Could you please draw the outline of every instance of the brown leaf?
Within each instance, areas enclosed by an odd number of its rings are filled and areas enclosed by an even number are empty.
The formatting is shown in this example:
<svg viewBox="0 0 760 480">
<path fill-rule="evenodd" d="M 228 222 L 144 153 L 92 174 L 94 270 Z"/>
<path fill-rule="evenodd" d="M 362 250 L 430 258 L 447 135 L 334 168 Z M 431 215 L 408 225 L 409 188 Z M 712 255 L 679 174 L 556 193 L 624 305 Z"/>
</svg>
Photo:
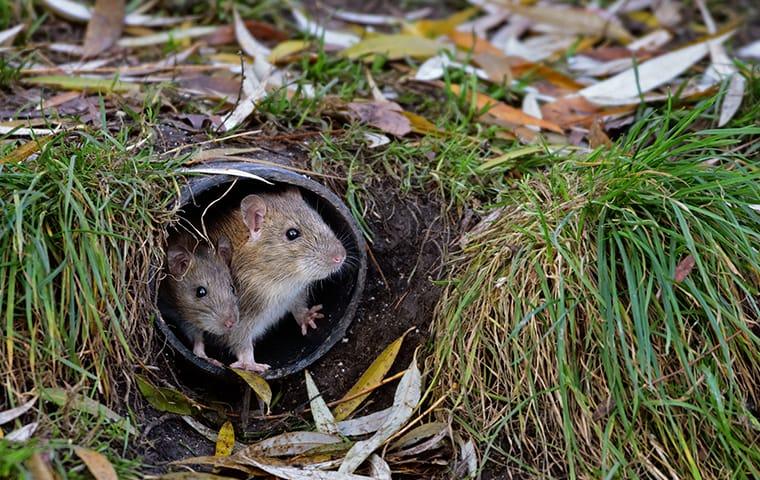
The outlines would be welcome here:
<svg viewBox="0 0 760 480">
<path fill-rule="evenodd" d="M 31 478 L 38 480 L 54 480 L 55 478 L 49 463 L 49 461 L 44 458 L 42 453 L 38 452 L 35 452 L 26 460 L 25 464 L 31 474 Z"/>
<path fill-rule="evenodd" d="M 511 66 L 514 62 L 502 54 L 494 54 L 485 52 L 473 54 L 473 60 L 479 67 L 485 71 L 491 81 L 497 83 L 505 83 L 510 84 L 514 77 Z"/>
<path fill-rule="evenodd" d="M 471 50 L 475 54 L 487 54 L 504 57 L 504 53 L 498 48 L 485 39 L 477 36 L 470 32 L 458 31 L 453 31 L 448 34 L 448 36 L 457 47 L 464 50 Z"/>
<path fill-rule="evenodd" d="M 96 0 L 95 6 L 92 12 L 92 17 L 89 22 L 87 27 L 83 49 L 83 57 L 91 57 L 95 56 L 111 47 L 120 37 L 123 29 L 125 13 L 125 0 Z"/>
<path fill-rule="evenodd" d="M 598 117 L 593 120 L 589 133 L 588 137 L 591 148 L 596 148 L 602 146 L 608 147 L 608 148 L 612 146 L 612 142 L 603 129 Z"/>
<path fill-rule="evenodd" d="M 106 457 L 100 453 L 83 447 L 75 447 L 74 450 L 77 455 L 87 466 L 93 477 L 97 480 L 118 480 L 118 477 L 112 465 Z"/>
<path fill-rule="evenodd" d="M 0 158 L 0 164 L 9 163 L 17 163 L 23 161 L 33 154 L 42 149 L 44 145 L 54 138 L 54 136 L 50 135 L 49 136 L 41 137 L 33 139 L 21 145 L 6 155 Z"/>
<path fill-rule="evenodd" d="M 674 280 L 677 283 L 684 281 L 686 277 L 690 274 L 695 264 L 695 260 L 692 255 L 688 255 L 680 261 L 676 267 L 675 271 Z"/>
<path fill-rule="evenodd" d="M 562 128 L 553 122 L 537 118 L 527 114 L 521 110 L 510 106 L 481 93 L 477 93 L 476 98 L 476 106 L 480 110 L 488 107 L 487 114 L 502 122 L 516 126 L 520 126 L 531 125 L 536 126 L 559 133 L 563 133 Z M 456 94 L 461 93 L 461 88 L 457 85 L 451 85 L 451 90 Z"/>
<path fill-rule="evenodd" d="M 246 27 L 255 38 L 265 41 L 282 41 L 288 39 L 289 35 L 280 30 L 268 23 L 252 20 L 246 20 L 244 23 Z M 204 39 L 209 46 L 216 46 L 234 43 L 236 40 L 234 25 L 231 24 L 220 27 L 213 33 L 208 36 Z"/>
<path fill-rule="evenodd" d="M 385 132 L 398 136 L 403 136 L 411 132 L 411 124 L 409 120 L 403 113 L 403 109 L 397 104 L 393 102 L 368 102 L 364 103 L 352 102 L 347 106 L 359 120 L 375 127 Z"/>
</svg>

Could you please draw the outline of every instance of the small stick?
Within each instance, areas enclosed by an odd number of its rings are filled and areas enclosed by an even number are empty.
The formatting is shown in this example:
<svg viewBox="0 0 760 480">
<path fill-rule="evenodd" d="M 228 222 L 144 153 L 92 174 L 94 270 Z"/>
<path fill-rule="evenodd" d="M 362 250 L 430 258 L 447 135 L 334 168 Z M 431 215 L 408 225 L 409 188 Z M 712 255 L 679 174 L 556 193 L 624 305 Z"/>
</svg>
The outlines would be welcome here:
<svg viewBox="0 0 760 480">
<path fill-rule="evenodd" d="M 241 427 L 243 430 L 247 429 L 249 419 L 250 411 L 251 392 L 252 390 L 247 384 L 242 388 L 244 389 L 243 396 L 240 420 L 241 418 Z"/>
</svg>

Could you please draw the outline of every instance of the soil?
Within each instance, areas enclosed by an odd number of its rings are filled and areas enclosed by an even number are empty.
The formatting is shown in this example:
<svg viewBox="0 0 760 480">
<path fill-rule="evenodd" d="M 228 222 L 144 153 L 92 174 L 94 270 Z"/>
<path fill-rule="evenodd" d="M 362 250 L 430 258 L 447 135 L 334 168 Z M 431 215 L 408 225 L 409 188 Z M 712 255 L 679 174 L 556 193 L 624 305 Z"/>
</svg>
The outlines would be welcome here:
<svg viewBox="0 0 760 480">
<path fill-rule="evenodd" d="M 449 230 L 441 215 L 441 206 L 435 199 L 420 195 L 401 195 L 396 184 L 388 179 L 374 182 L 371 191 L 374 200 L 366 217 L 373 235 L 364 294 L 346 336 L 308 369 L 327 402 L 343 396 L 385 347 L 409 329 L 390 374 L 401 371 L 410 363 L 414 350 L 428 341 L 433 312 L 440 292 L 433 282 L 441 274 L 443 250 L 449 241 Z M 234 388 L 199 385 L 192 372 L 178 363 L 169 349 L 159 345 L 154 356 L 156 371 L 162 372 L 167 384 L 182 385 L 190 396 L 205 404 L 222 404 L 223 414 L 208 413 L 199 421 L 216 431 L 227 416 L 233 420 L 238 440 L 245 442 L 306 426 L 312 419 L 304 410 L 308 405 L 303 372 L 270 382 L 275 400 L 270 418 L 262 418 L 254 397 L 247 426 L 240 419 L 243 402 L 241 391 Z M 148 429 L 136 451 L 155 472 L 165 471 L 168 462 L 193 456 L 213 454 L 214 445 L 175 415 L 164 415 L 154 410 L 141 399 L 135 399 L 141 404 L 135 407 Z M 263 147 L 267 160 L 307 168 L 305 151 L 295 145 L 257 141 L 257 145 Z M 159 151 L 198 141 L 186 132 L 162 125 L 157 132 Z M 397 381 L 374 392 L 361 408 L 366 414 L 391 406 Z M 336 181 L 331 187 L 341 197 L 343 185 Z"/>
</svg>

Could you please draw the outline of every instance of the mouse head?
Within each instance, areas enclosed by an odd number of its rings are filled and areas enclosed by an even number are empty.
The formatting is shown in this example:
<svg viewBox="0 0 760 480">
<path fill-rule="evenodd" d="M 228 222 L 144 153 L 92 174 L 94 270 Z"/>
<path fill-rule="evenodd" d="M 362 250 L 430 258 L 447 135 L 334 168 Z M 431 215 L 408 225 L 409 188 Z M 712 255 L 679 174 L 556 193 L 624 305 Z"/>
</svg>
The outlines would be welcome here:
<svg viewBox="0 0 760 480">
<path fill-rule="evenodd" d="M 234 288 L 230 268 L 232 252 L 230 241 L 225 237 L 220 238 L 214 250 L 210 245 L 196 243 L 186 238 L 182 237 L 170 242 L 167 252 L 167 260 L 170 276 L 166 279 L 173 293 L 175 307 L 185 321 L 189 322 L 202 330 L 218 335 L 223 335 L 238 322 L 239 316 L 238 300 Z"/>
<path fill-rule="evenodd" d="M 318 213 L 304 201 L 299 189 L 291 187 L 282 192 L 273 194 L 249 195 L 241 201 L 241 213 L 250 236 L 247 244 L 264 264 L 272 266 L 274 281 L 282 281 L 308 283 L 326 278 L 341 269 L 346 259 L 346 250 L 335 234 Z"/>
</svg>

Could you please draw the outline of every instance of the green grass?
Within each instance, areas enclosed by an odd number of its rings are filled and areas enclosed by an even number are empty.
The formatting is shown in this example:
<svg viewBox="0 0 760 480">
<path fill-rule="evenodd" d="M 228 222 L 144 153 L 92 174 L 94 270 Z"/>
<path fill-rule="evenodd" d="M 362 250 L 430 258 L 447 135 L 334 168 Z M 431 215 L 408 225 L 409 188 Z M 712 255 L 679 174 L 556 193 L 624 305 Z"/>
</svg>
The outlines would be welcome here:
<svg viewBox="0 0 760 480">
<path fill-rule="evenodd" d="M 129 150 L 126 129 L 118 138 L 106 133 L 61 135 L 44 146 L 38 157 L 0 166 L 0 310 L 2 334 L 0 345 L 0 375 L 3 379 L 1 404 L 8 409 L 18 404 L 23 395 L 39 387 L 64 387 L 114 405 L 124 401 L 115 385 L 123 383 L 132 366 L 149 349 L 151 334 L 149 279 L 152 269 L 161 265 L 162 223 L 166 220 L 172 193 L 178 188 L 171 163 L 153 161 L 148 150 Z M 38 412 L 44 420 L 37 435 L 69 438 L 75 443 L 97 436 L 78 415 L 55 416 L 53 405 L 43 404 Z M 15 146 L 7 143 L 0 152 L 1 158 Z"/>
<path fill-rule="evenodd" d="M 748 478 L 760 476 L 759 420 L 760 320 L 760 211 L 760 169 L 747 153 L 760 134 L 760 128 L 753 125 L 718 130 L 698 127 L 710 113 L 711 101 L 698 109 L 658 114 L 647 111 L 616 148 L 560 162 L 543 173 L 524 179 L 501 201 L 490 207 L 503 209 L 494 222 L 472 237 L 456 259 L 434 326 L 438 390 L 451 393 L 451 407 L 459 425 L 481 441 L 486 459 L 505 461 L 513 472 L 575 478 L 666 478 L 673 472 L 683 478 Z M 676 266 L 691 254 L 695 267 L 682 282 L 675 281 Z M 703 163 L 718 158 L 717 166 Z"/>
</svg>

